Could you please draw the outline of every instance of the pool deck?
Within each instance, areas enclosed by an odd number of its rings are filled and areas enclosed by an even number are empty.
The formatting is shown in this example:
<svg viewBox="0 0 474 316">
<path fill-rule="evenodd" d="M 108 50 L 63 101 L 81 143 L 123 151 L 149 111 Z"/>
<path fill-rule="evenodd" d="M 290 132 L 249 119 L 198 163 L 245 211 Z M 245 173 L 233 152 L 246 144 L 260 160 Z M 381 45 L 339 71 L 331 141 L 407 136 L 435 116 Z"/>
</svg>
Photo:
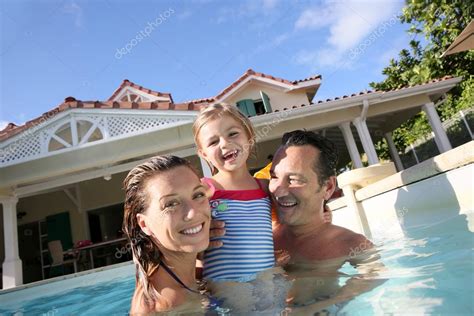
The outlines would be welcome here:
<svg viewBox="0 0 474 316">
<path fill-rule="evenodd" d="M 133 261 L 129 261 L 122 263 L 101 267 L 72 274 L 68 274 L 63 276 L 56 277 L 35 282 L 29 283 L 12 288 L 0 290 L 0 302 L 1 304 L 7 294 L 13 293 L 17 291 L 34 288 L 39 288 L 42 286 L 61 281 L 68 280 L 72 282 L 69 282 L 72 287 L 76 287 L 90 285 L 100 281 L 95 281 L 93 278 L 89 280 L 84 280 L 87 278 L 82 278 L 80 283 L 74 285 L 74 280 L 81 277 L 94 274 L 98 272 L 110 272 L 107 274 L 112 274 L 118 269 L 128 271 L 127 267 L 130 268 L 130 271 L 134 271 Z M 57 289 L 60 290 L 65 290 L 63 289 Z"/>
<path fill-rule="evenodd" d="M 341 184 L 345 196 L 333 201 L 327 204 L 334 213 L 334 223 L 363 234 L 370 238 L 373 237 L 374 228 L 382 227 L 387 231 L 394 228 L 393 233 L 404 234 L 401 223 L 405 219 L 410 218 L 416 213 L 431 216 L 433 221 L 440 214 L 444 216 L 465 215 L 468 223 L 468 229 L 474 232 L 474 202 L 473 198 L 474 158 L 474 140 L 400 172 L 391 174 L 382 164 L 362 169 L 358 169 L 339 175 L 342 179 Z M 375 181 L 366 180 L 362 181 L 358 177 L 363 177 L 366 170 L 368 176 L 374 175 Z M 385 174 L 384 178 L 376 174 L 378 169 Z M 406 216 L 409 211 L 410 216 Z"/>
</svg>

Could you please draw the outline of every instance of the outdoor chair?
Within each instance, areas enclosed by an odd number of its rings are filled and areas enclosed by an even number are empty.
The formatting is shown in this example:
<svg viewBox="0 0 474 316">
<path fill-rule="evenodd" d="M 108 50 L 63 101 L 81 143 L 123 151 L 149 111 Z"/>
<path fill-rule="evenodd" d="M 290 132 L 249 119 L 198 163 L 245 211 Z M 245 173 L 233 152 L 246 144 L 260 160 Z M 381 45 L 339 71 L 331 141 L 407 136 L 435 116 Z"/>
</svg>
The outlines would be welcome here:
<svg viewBox="0 0 474 316">
<path fill-rule="evenodd" d="M 77 262 L 79 258 L 74 256 L 72 259 L 69 259 L 65 260 L 64 255 L 63 248 L 60 240 L 55 240 L 48 242 L 48 247 L 50 254 L 52 262 L 51 261 L 50 269 L 61 266 L 62 270 L 62 275 L 64 275 L 64 266 L 67 264 L 71 264 L 72 262 L 74 269 L 74 273 L 78 272 L 77 271 Z"/>
</svg>

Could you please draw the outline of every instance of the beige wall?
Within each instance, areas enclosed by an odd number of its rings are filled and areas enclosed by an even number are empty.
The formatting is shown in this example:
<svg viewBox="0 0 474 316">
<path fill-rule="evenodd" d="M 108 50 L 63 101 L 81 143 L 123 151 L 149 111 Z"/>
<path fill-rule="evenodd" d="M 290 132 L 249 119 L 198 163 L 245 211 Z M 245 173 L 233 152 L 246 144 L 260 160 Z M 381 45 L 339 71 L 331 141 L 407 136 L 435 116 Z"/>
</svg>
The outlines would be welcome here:
<svg viewBox="0 0 474 316">
<path fill-rule="evenodd" d="M 28 214 L 18 221 L 18 225 L 43 220 L 47 216 L 63 212 L 68 211 L 70 215 L 71 227 L 73 243 L 87 238 L 87 230 L 85 217 L 87 216 L 87 210 L 91 210 L 123 202 L 123 192 L 121 189 L 123 179 L 127 173 L 112 175 L 111 181 L 106 181 L 102 178 L 93 179 L 79 183 L 80 196 L 82 204 L 83 213 L 78 212 L 77 207 L 62 190 L 33 196 L 20 199 L 17 206 L 19 212 L 23 211 Z"/>
<path fill-rule="evenodd" d="M 0 263 L 3 263 L 5 256 L 4 238 L 4 234 L 3 215 L 3 207 L 1 203 L 0 206 Z"/>
<path fill-rule="evenodd" d="M 303 90 L 299 91 L 285 93 L 282 91 L 275 88 L 264 85 L 260 83 L 250 83 L 241 90 L 224 101 L 226 103 L 235 105 L 237 101 L 245 99 L 261 100 L 260 91 L 265 92 L 269 97 L 272 108 L 273 111 L 277 110 L 281 110 L 286 107 L 290 107 L 294 105 L 298 105 L 298 106 L 303 104 L 308 105 L 309 101 L 304 91 Z"/>
</svg>

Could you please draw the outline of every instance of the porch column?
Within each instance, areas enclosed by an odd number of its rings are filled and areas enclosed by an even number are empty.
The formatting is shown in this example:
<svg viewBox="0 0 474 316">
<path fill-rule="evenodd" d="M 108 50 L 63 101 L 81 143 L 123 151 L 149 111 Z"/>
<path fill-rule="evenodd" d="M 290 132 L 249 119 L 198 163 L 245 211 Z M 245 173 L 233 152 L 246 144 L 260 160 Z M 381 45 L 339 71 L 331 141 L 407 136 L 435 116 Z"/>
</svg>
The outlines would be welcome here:
<svg viewBox="0 0 474 316">
<path fill-rule="evenodd" d="M 350 127 L 350 122 L 345 122 L 339 125 L 339 127 L 342 133 L 350 156 L 355 168 L 362 168 L 363 166 L 360 158 L 360 154 L 359 152 L 353 136 L 352 131 Z"/>
<path fill-rule="evenodd" d="M 452 147 L 444 129 L 433 102 L 423 104 L 422 109 L 427 115 L 430 125 L 435 136 L 434 138 L 437 146 L 440 152 L 443 153 L 447 151 L 452 149 Z"/>
<path fill-rule="evenodd" d="M 199 156 L 200 160 L 201 166 L 203 174 L 204 177 L 208 178 L 212 177 L 212 173 L 210 168 L 206 160 L 200 157 Z"/>
<path fill-rule="evenodd" d="M 369 165 L 372 165 L 380 163 L 379 162 L 375 149 L 374 145 L 367 127 L 366 120 L 363 120 L 359 118 L 357 118 L 353 120 L 353 124 L 354 124 L 357 130 L 362 143 L 363 147 L 368 159 Z"/>
<path fill-rule="evenodd" d="M 19 256 L 18 237 L 16 204 L 17 205 L 18 197 L 7 197 L 0 199 L 0 201 L 3 206 L 4 236 L 5 254 L 5 258 L 2 266 L 3 270 L 3 289 L 11 288 L 23 284 L 22 271 L 22 262 Z"/>
<path fill-rule="evenodd" d="M 398 153 L 398 151 L 393 141 L 392 134 L 391 132 L 388 132 L 384 135 L 388 145 L 391 156 L 395 164 L 398 171 L 400 171 L 404 170 L 402 162 Z"/>
</svg>

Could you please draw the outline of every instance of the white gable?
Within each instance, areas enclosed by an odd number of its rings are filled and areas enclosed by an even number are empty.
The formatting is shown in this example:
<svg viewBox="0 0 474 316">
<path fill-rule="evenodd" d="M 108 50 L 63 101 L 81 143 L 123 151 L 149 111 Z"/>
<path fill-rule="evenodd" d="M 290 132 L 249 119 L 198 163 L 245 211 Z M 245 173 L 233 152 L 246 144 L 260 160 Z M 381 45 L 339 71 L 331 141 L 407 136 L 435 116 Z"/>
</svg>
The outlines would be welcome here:
<svg viewBox="0 0 474 316">
<path fill-rule="evenodd" d="M 111 140 L 160 129 L 164 129 L 193 122 L 196 114 L 191 112 L 183 111 L 163 111 L 111 109 L 106 110 L 94 109 L 74 109 L 59 114 L 51 119 L 40 122 L 37 126 L 28 129 L 4 141 L 0 146 L 0 166 L 2 167 L 67 151 L 102 143 Z"/>
<path fill-rule="evenodd" d="M 123 102 L 145 102 L 166 101 L 171 102 L 170 98 L 166 96 L 158 96 L 151 94 L 149 94 L 133 87 L 127 86 L 122 89 L 112 101 Z"/>
</svg>

